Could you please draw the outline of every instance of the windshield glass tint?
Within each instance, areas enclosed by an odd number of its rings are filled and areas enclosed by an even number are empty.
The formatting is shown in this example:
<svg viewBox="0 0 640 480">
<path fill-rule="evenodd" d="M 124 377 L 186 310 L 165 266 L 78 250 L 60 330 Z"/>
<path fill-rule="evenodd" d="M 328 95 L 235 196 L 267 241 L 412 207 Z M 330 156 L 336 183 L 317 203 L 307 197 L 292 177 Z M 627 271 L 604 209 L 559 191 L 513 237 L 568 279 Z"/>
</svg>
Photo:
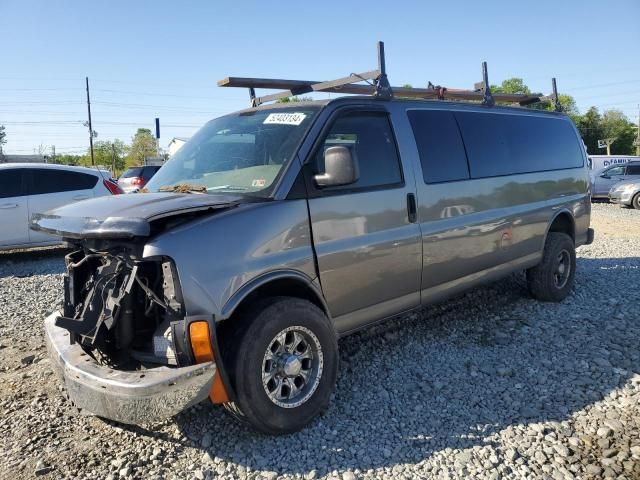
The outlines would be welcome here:
<svg viewBox="0 0 640 480">
<path fill-rule="evenodd" d="M 268 195 L 275 180 L 291 159 L 297 146 L 320 107 L 299 105 L 294 108 L 278 108 L 247 112 L 223 117 L 210 121 L 187 142 L 156 174 L 146 186 L 146 191 L 154 192 L 161 191 L 232 192 Z"/>
</svg>

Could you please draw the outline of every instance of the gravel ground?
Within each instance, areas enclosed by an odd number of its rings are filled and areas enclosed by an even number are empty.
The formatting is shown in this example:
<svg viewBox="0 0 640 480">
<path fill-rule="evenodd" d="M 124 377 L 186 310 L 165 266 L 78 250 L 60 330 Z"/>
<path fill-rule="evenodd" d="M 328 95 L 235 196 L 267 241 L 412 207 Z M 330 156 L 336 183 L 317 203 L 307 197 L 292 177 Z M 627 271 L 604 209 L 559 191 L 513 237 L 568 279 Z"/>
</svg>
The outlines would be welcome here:
<svg viewBox="0 0 640 480">
<path fill-rule="evenodd" d="M 201 404 L 164 423 L 142 428 L 125 427 L 81 414 L 67 403 L 50 369 L 42 339 L 41 322 L 60 298 L 63 266 L 61 250 L 0 255 L 0 478 L 221 478 L 407 478 L 640 478 L 640 212 L 596 203 L 591 221 L 597 232 L 595 244 L 580 248 L 575 292 L 561 304 L 541 304 L 527 297 L 520 274 L 415 314 L 407 315 L 340 341 L 341 369 L 335 397 L 327 413 L 299 434 L 275 438 L 257 434 L 225 415 L 220 407 Z"/>
</svg>

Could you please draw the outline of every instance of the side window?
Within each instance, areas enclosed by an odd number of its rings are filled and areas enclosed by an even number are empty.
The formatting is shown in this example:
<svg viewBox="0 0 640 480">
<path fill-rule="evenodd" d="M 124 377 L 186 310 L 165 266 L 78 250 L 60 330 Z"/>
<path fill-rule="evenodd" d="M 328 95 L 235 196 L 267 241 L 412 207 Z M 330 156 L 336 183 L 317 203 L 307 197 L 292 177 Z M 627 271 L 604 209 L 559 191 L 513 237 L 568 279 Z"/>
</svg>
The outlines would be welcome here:
<svg viewBox="0 0 640 480">
<path fill-rule="evenodd" d="M 0 169 L 0 198 L 7 198 L 27 195 L 23 185 L 23 169 Z"/>
<path fill-rule="evenodd" d="M 640 165 L 629 165 L 627 166 L 626 175 L 640 175 Z"/>
<path fill-rule="evenodd" d="M 458 121 L 468 156 L 471 178 L 488 177 L 581 167 L 583 163 L 583 152 L 577 136 L 570 122 L 562 117 L 542 116 L 517 114 L 482 113 L 472 112 L 456 112 L 455 116 Z"/>
<path fill-rule="evenodd" d="M 617 166 L 619 167 L 614 167 L 606 171 L 606 175 L 611 176 L 620 176 L 625 174 L 625 167 L 623 166 Z"/>
<path fill-rule="evenodd" d="M 96 176 L 79 172 L 51 169 L 33 169 L 31 183 L 30 194 L 35 195 L 62 192 L 91 189 L 95 186 L 98 180 Z"/>
<path fill-rule="evenodd" d="M 358 163 L 360 176 L 356 183 L 338 187 L 331 187 L 323 190 L 340 190 L 361 189 L 396 185 L 402 183 L 402 176 L 400 162 L 388 117 L 386 113 L 372 113 L 354 112 L 340 117 L 334 122 L 321 147 L 317 152 L 316 159 L 317 172 L 324 172 L 324 151 L 331 146 L 344 146 L 350 149 L 354 158 Z"/>
<path fill-rule="evenodd" d="M 143 171 L 143 179 L 146 181 L 150 180 L 151 178 L 157 170 L 155 167 L 145 167 Z"/>
<path fill-rule="evenodd" d="M 456 120 L 452 112 L 448 111 L 428 110 L 412 110 L 407 112 L 412 128 L 418 149 L 425 183 L 434 183 L 464 180 L 469 178 L 469 172 L 465 150 Z"/>
</svg>

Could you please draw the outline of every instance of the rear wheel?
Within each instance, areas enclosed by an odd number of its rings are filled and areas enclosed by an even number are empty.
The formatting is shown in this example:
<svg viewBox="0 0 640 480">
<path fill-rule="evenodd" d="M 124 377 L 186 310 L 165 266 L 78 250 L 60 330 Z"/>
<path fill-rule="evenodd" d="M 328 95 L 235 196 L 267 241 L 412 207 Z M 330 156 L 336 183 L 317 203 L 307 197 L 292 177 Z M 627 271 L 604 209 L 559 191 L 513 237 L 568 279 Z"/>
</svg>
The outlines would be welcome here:
<svg viewBox="0 0 640 480">
<path fill-rule="evenodd" d="M 633 197 L 632 202 L 632 206 L 636 209 L 640 210 L 640 193 L 638 193 Z"/>
<path fill-rule="evenodd" d="M 574 243 L 570 236 L 564 233 L 556 232 L 549 232 L 544 249 L 542 261 L 536 266 L 527 270 L 527 281 L 530 294 L 538 300 L 559 302 L 564 299 L 569 293 L 573 286 L 576 266 L 576 260 Z"/>
<path fill-rule="evenodd" d="M 294 432 L 301 429 L 327 408 L 336 382 L 338 363 L 338 348 L 336 334 L 327 316 L 315 305 L 305 300 L 286 297 L 279 297 L 260 304 L 243 315 L 237 327 L 241 330 L 232 349 L 230 372 L 238 401 L 226 406 L 228 411 L 259 430 L 271 434 L 282 434 Z"/>
</svg>

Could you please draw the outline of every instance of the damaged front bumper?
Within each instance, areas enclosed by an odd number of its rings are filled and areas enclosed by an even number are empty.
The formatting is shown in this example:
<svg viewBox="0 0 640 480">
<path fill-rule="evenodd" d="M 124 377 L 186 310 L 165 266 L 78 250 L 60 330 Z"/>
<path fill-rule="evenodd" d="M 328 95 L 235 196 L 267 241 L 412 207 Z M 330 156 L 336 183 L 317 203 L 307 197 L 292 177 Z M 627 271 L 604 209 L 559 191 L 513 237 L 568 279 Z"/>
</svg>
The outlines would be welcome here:
<svg viewBox="0 0 640 480">
<path fill-rule="evenodd" d="M 78 344 L 70 344 L 69 332 L 55 325 L 55 320 L 61 314 L 55 311 L 45 319 L 45 337 L 50 357 L 58 374 L 62 377 L 70 399 L 76 406 L 97 416 L 128 424 L 145 424 L 169 418 L 183 410 L 208 398 L 215 377 L 216 367 L 215 362 L 208 362 L 186 367 L 172 368 L 166 366 L 136 371 L 119 371 L 100 365 L 84 352 Z"/>
</svg>

